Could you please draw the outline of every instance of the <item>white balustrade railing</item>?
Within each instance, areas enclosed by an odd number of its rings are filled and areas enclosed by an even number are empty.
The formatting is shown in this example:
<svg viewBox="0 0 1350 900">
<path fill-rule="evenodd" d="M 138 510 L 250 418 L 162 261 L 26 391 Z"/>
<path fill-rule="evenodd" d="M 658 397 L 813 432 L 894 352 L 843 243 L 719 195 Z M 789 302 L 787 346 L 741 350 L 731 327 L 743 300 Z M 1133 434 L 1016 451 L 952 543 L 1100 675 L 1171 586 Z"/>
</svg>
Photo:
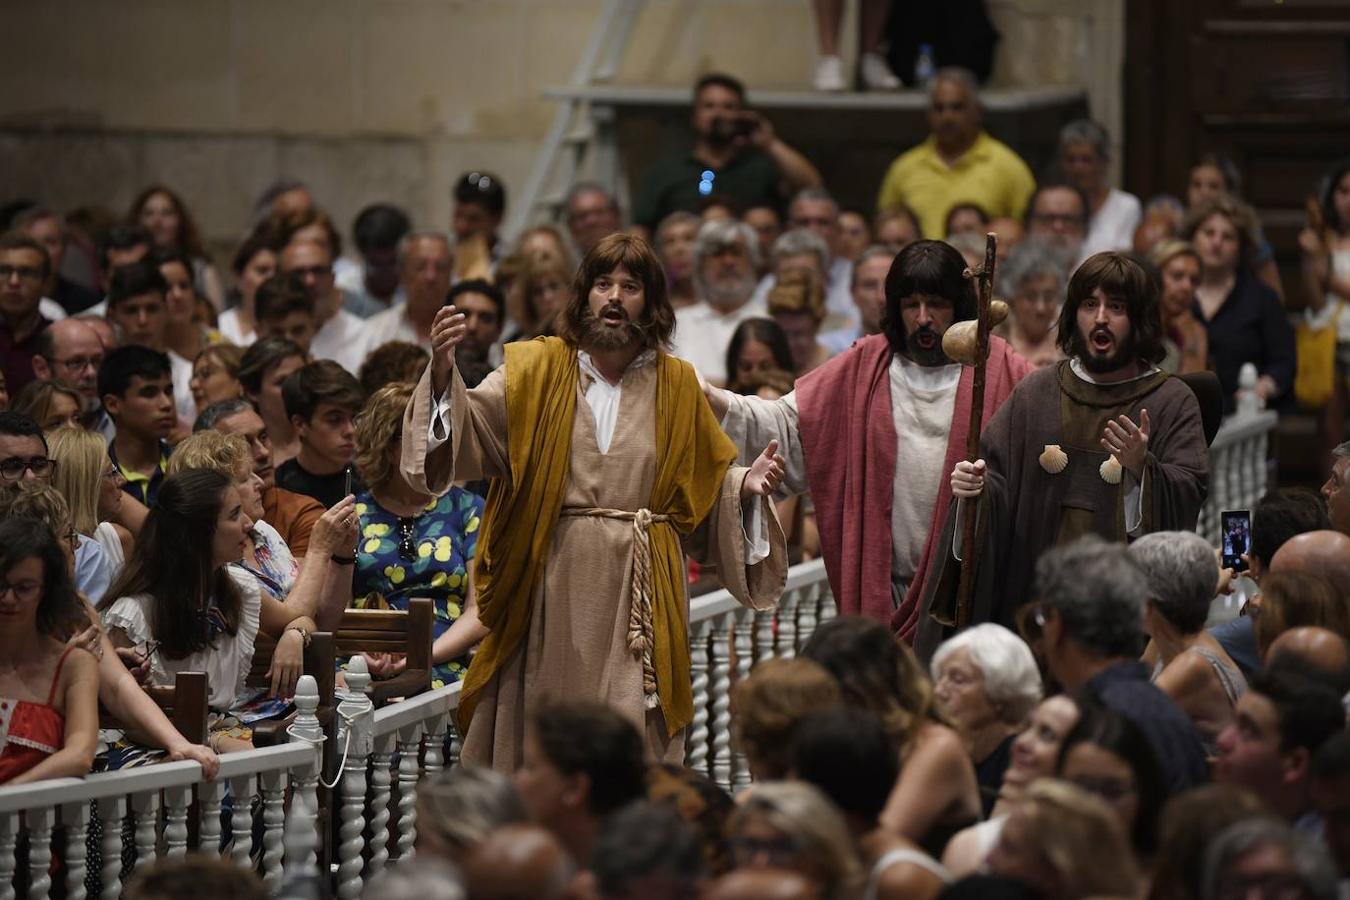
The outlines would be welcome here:
<svg viewBox="0 0 1350 900">
<path fill-rule="evenodd" d="M 771 658 L 792 658 L 820 623 L 837 615 L 822 559 L 796 565 L 789 571 L 786 588 L 775 610 L 755 611 L 741 606 L 725 589 L 695 598 L 690 603 L 690 627 L 694 716 L 686 738 L 686 766 L 709 777 L 726 790 L 737 790 L 749 784 L 750 774 L 744 757 L 731 737 L 731 690 L 757 664 Z"/>
<path fill-rule="evenodd" d="M 1216 547 L 1220 539 L 1220 512 L 1232 509 L 1251 509 L 1265 492 L 1267 483 L 1267 455 L 1269 436 L 1277 425 L 1278 417 L 1274 411 L 1264 410 L 1231 415 L 1225 418 L 1210 448 L 1210 474 L 1208 494 L 1197 523 L 1197 532 Z"/>
<path fill-rule="evenodd" d="M 175 762 L 75 778 L 64 778 L 0 788 L 0 899 L 16 897 L 15 877 L 27 870 L 25 896 L 37 900 L 50 896 L 52 859 L 60 860 L 55 872 L 65 885 L 65 896 L 77 900 L 86 896 L 85 880 L 89 864 L 86 851 L 91 805 L 96 805 L 102 828 L 99 867 L 102 897 L 112 900 L 122 894 L 123 828 L 130 818 L 134 853 L 133 872 L 158 857 L 183 855 L 189 849 L 189 809 L 195 793 L 198 799 L 196 819 L 199 851 L 224 854 L 249 867 L 253 858 L 268 885 L 279 885 L 282 877 L 283 833 L 286 829 L 285 790 L 318 768 L 319 748 L 304 742 L 222 756 L 219 774 L 208 782 L 196 762 Z M 226 787 L 233 804 L 231 846 L 221 847 L 221 809 Z M 258 796 L 261 803 L 260 840 L 255 847 L 252 802 Z M 29 838 L 26 859 L 16 857 L 17 837 L 23 832 Z M 65 834 L 59 847 L 52 847 L 53 829 L 60 824 Z M 290 815 L 313 815 L 308 806 L 292 804 Z"/>
</svg>

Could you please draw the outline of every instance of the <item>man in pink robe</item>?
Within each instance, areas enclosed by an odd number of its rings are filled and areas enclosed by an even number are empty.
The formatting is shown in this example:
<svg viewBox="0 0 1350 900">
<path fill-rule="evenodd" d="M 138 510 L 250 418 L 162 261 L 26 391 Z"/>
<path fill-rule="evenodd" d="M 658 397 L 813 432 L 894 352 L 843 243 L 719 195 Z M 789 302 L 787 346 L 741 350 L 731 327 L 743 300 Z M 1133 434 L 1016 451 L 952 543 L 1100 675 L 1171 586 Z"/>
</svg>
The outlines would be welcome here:
<svg viewBox="0 0 1350 900">
<path fill-rule="evenodd" d="M 788 494 L 811 492 L 829 581 L 841 615 L 864 615 L 890 624 L 904 639 L 912 641 L 919 624 L 920 601 L 952 495 L 947 475 L 957 460 L 964 459 L 972 398 L 973 370 L 952 362 L 942 351 L 941 336 L 952 323 L 976 316 L 973 283 L 962 275 L 967 264 L 949 244 L 919 240 L 897 256 L 886 279 L 886 308 L 882 334 L 863 337 L 846 351 L 797 381 L 795 391 L 774 402 L 710 389 L 709 400 L 743 458 L 752 458 L 768 439 L 777 439 L 788 466 L 781 490 Z M 1033 367 L 1000 339 L 992 336 L 984 401 L 986 422 Z"/>
</svg>

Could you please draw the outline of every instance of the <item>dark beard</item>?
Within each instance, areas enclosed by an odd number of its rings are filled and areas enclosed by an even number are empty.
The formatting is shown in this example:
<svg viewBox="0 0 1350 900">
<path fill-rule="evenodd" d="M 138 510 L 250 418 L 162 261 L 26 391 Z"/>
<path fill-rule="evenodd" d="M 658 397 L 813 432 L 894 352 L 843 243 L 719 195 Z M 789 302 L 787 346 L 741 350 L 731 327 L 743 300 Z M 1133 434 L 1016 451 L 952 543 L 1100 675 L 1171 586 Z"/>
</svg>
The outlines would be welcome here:
<svg viewBox="0 0 1350 900">
<path fill-rule="evenodd" d="M 1131 364 L 1135 359 L 1137 348 L 1135 335 L 1132 329 L 1127 339 L 1119 344 L 1115 352 L 1106 357 L 1093 356 L 1080 331 L 1075 337 L 1076 354 L 1087 371 L 1095 375 L 1105 374 L 1117 371 Z"/>
<path fill-rule="evenodd" d="M 936 367 L 950 364 L 951 360 L 947 357 L 942 347 L 941 336 L 929 326 L 922 326 L 910 334 L 906 334 L 904 355 L 916 364 L 926 367 Z M 915 338 L 925 334 L 931 335 L 936 339 L 932 348 L 923 348 L 918 345 Z"/>
<path fill-rule="evenodd" d="M 585 349 L 602 351 L 619 350 L 641 340 L 642 328 L 629 320 L 623 328 L 613 328 L 606 325 L 587 307 L 583 310 L 581 322 L 581 344 Z"/>
</svg>

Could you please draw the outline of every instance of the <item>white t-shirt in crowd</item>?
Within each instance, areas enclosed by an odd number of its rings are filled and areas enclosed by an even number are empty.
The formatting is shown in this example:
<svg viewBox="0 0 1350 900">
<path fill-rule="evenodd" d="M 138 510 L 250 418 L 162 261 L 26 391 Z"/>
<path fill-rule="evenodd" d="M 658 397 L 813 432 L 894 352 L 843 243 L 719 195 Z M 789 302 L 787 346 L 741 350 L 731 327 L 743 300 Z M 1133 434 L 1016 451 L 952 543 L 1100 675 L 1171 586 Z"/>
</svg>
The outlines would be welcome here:
<svg viewBox="0 0 1350 900">
<path fill-rule="evenodd" d="M 418 345 L 429 351 L 432 347 L 429 338 L 424 340 L 418 335 L 417 330 L 406 313 L 406 304 L 401 303 L 396 306 L 372 316 L 366 320 L 370 351 L 390 341 L 402 341 Z"/>
<path fill-rule="evenodd" d="M 1106 251 L 1130 251 L 1133 247 L 1133 236 L 1141 218 L 1142 211 L 1139 199 L 1131 194 L 1112 188 L 1100 210 L 1092 217 L 1087 235 L 1084 240 L 1082 258 L 1086 258 L 1096 253 Z"/>
<path fill-rule="evenodd" d="M 239 308 L 235 307 L 225 311 L 218 316 L 217 329 L 225 340 L 239 347 L 246 348 L 256 341 L 257 337 L 256 331 L 251 330 L 245 333 L 239 314 Z"/>
<path fill-rule="evenodd" d="M 178 418 L 190 425 L 194 422 L 197 412 L 190 386 L 193 370 L 193 363 L 170 349 L 165 352 L 170 362 L 174 392 L 175 408 Z"/>
<path fill-rule="evenodd" d="M 708 380 L 722 384 L 727 380 L 725 356 L 729 342 L 737 326 L 746 319 L 767 316 L 767 310 L 763 300 L 752 298 L 740 307 L 729 313 L 720 312 L 704 301 L 676 310 L 676 327 L 673 339 L 673 354 L 690 362 Z"/>
<path fill-rule="evenodd" d="M 340 308 L 334 315 L 324 322 L 311 341 L 310 350 L 311 356 L 316 359 L 330 359 L 337 362 L 354 375 L 356 375 L 370 348 L 367 322 Z"/>
</svg>

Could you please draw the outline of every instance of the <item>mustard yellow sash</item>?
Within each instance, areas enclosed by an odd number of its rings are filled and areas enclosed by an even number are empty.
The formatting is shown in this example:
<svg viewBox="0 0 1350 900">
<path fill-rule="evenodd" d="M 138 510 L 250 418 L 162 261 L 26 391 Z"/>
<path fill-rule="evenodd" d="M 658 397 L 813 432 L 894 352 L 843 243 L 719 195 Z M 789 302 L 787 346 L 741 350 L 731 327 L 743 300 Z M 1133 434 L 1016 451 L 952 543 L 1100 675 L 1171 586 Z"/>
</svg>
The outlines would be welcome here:
<svg viewBox="0 0 1350 900">
<path fill-rule="evenodd" d="M 506 403 L 510 429 L 508 447 L 511 481 L 495 480 L 490 487 L 485 513 L 485 532 L 478 544 L 476 582 L 480 620 L 489 630 L 464 678 L 458 717 L 462 730 L 467 728 L 484 687 L 517 650 L 528 629 L 535 587 L 543 571 L 568 478 L 578 389 L 576 348 L 555 337 L 506 345 Z M 735 458 L 735 447 L 722 432 L 700 391 L 692 366 L 663 353 L 657 359 L 656 422 L 657 471 L 650 502 L 650 558 L 652 642 L 651 657 L 659 703 L 671 736 L 691 722 L 693 711 L 681 537 L 689 534 L 714 508 L 726 470 Z M 568 597 L 562 602 L 584 602 L 583 598 Z"/>
</svg>

